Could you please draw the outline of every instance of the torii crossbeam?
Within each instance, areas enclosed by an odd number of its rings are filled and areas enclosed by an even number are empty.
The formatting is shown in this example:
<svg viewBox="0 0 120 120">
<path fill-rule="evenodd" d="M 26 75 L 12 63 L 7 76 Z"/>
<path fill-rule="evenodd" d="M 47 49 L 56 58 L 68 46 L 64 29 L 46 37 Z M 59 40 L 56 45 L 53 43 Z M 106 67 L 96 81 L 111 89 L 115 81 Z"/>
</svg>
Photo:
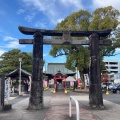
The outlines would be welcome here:
<svg viewBox="0 0 120 120">
<path fill-rule="evenodd" d="M 96 33 L 100 36 L 98 37 L 106 37 L 111 31 L 111 29 L 107 30 L 105 30 L 99 31 L 101 30 L 93 31 L 76 31 L 66 30 L 68 31 L 62 30 L 49 30 L 41 29 L 29 28 L 21 26 L 19 26 L 20 33 L 21 31 L 24 34 L 29 35 L 33 35 L 37 32 L 41 33 L 44 36 L 63 36 L 63 40 L 59 39 L 55 40 L 56 39 L 43 39 L 43 44 L 49 44 L 56 45 L 65 44 L 82 45 L 89 45 L 90 43 L 90 41 L 86 40 L 71 40 L 71 37 L 89 37 L 92 33 Z M 21 44 L 33 44 L 33 39 L 20 39 L 19 42 Z M 111 43 L 111 41 L 109 40 L 100 40 L 99 43 L 99 45 L 110 45 Z"/>
</svg>

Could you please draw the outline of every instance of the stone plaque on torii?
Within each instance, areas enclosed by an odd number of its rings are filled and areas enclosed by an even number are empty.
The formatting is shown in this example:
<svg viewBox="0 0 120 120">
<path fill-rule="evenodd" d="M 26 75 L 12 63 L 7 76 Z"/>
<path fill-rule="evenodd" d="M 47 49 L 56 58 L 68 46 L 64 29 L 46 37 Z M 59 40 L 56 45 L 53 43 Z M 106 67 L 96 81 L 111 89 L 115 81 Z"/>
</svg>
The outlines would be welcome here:
<svg viewBox="0 0 120 120">
<path fill-rule="evenodd" d="M 47 30 L 41 29 L 29 28 L 21 26 L 19 26 L 19 31 L 26 35 L 32 35 L 35 37 L 32 39 L 20 39 L 19 42 L 21 44 L 33 44 L 33 51 L 32 78 L 31 88 L 30 99 L 28 109 L 42 109 L 43 107 L 43 44 L 50 44 L 55 45 L 53 44 L 62 45 L 89 45 L 90 47 L 90 79 L 89 98 L 89 103 L 90 107 L 94 107 L 99 109 L 104 108 L 103 101 L 101 85 L 101 80 L 100 65 L 99 46 L 100 45 L 111 45 L 112 42 L 109 40 L 100 40 L 101 37 L 106 37 L 110 34 L 111 30 L 112 29 L 104 30 L 86 31 L 81 31 L 63 30 Z M 53 39 L 43 39 L 43 36 L 61 36 L 64 38 L 62 39 L 57 40 Z M 71 40 L 71 37 L 89 37 L 89 40 Z"/>
</svg>

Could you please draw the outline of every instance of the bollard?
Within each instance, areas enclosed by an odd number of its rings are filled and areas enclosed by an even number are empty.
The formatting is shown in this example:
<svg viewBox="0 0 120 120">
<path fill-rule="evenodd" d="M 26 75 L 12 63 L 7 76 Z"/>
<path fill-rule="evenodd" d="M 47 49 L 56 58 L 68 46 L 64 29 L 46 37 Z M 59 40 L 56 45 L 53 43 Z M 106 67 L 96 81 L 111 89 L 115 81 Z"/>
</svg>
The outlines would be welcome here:
<svg viewBox="0 0 120 120">
<path fill-rule="evenodd" d="M 107 87 L 106 95 L 109 95 L 108 86 Z"/>
<path fill-rule="evenodd" d="M 76 105 L 76 120 L 80 120 L 80 116 L 79 103 L 78 102 L 74 97 L 70 96 L 69 103 L 69 117 L 73 116 L 72 115 L 71 113 L 73 113 L 71 111 L 72 107 L 72 103 L 70 102 L 74 101 Z"/>
</svg>

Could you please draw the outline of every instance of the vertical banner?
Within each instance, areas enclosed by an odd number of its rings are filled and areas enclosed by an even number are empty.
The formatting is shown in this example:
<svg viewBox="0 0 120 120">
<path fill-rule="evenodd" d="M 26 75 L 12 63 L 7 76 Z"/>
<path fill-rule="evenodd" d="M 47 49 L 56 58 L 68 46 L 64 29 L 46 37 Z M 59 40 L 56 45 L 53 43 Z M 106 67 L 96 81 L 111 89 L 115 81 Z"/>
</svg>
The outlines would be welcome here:
<svg viewBox="0 0 120 120">
<path fill-rule="evenodd" d="M 0 110 L 1 112 L 4 108 L 4 76 L 2 75 L 0 75 Z"/>
<path fill-rule="evenodd" d="M 5 79 L 5 89 L 4 100 L 7 101 L 9 100 L 10 94 L 10 81 L 7 79 Z"/>
<path fill-rule="evenodd" d="M 48 87 L 47 84 L 47 80 L 44 80 L 44 88 Z"/>
<path fill-rule="evenodd" d="M 31 89 L 31 84 L 32 80 L 31 76 L 27 76 L 29 77 L 29 86 L 28 90 L 30 93 Z"/>
<path fill-rule="evenodd" d="M 88 74 L 84 74 L 85 86 L 89 86 L 89 78 Z"/>
</svg>

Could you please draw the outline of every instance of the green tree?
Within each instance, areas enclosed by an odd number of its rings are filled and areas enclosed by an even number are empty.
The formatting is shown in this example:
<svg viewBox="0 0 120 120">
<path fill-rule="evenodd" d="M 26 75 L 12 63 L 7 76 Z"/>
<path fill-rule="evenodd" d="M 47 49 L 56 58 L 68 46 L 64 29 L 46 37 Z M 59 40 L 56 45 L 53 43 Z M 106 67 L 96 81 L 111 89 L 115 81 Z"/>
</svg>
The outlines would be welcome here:
<svg viewBox="0 0 120 120">
<path fill-rule="evenodd" d="M 114 47 L 115 48 L 120 48 L 120 27 L 118 27 L 114 33 L 114 36 L 116 37 L 112 38 L 112 39 Z M 119 53 L 118 52 L 118 54 L 119 54 Z"/>
<path fill-rule="evenodd" d="M 108 29 L 113 28 L 111 29 L 115 30 L 119 23 L 118 19 L 120 15 L 119 11 L 115 9 L 111 6 L 107 6 L 109 7 L 100 8 L 96 9 L 92 14 L 92 20 L 88 29 L 91 30 L 99 30 Z"/>
<path fill-rule="evenodd" d="M 119 32 L 117 29 L 117 33 L 116 30 L 117 26 L 119 25 L 118 18 L 120 15 L 119 11 L 114 9 L 112 6 L 110 6 L 103 8 L 99 8 L 95 10 L 92 14 L 86 11 L 81 10 L 72 14 L 66 18 L 62 22 L 57 25 L 55 29 L 65 29 L 65 28 L 69 30 L 69 29 L 76 30 L 99 30 L 108 29 L 112 28 L 112 33 L 116 33 L 117 34 L 113 36 L 113 34 L 105 38 L 101 38 L 104 40 L 109 40 L 110 38 L 113 42 L 114 41 L 112 45 L 108 47 L 99 47 L 100 55 L 101 58 L 99 59 L 102 61 L 103 60 L 103 56 L 107 55 L 112 55 L 115 51 L 116 46 L 119 40 L 118 38 L 117 42 L 116 39 L 117 35 L 118 37 L 119 38 Z M 89 52 L 86 46 L 74 46 L 70 45 L 72 46 L 62 46 L 56 47 L 58 46 L 52 46 L 52 50 L 50 52 L 51 55 L 55 57 L 62 55 L 66 55 L 67 57 L 66 64 L 67 68 L 73 70 L 77 66 L 78 70 L 79 68 L 80 73 L 83 73 L 87 71 L 89 67 Z M 100 78 L 100 73 L 99 75 L 98 82 L 91 79 L 93 77 L 90 77 L 90 86 L 89 99 L 90 97 L 89 103 L 90 107 L 99 109 L 104 108 L 102 94 L 102 92 L 100 84 L 101 83 Z M 101 61 L 101 68 L 102 68 L 104 64 Z M 90 70 L 95 67 L 93 66 L 91 64 Z M 98 65 L 98 69 L 101 69 L 100 68 Z M 96 62 L 99 63 L 99 60 Z M 86 39 L 88 38 L 84 38 L 82 39 Z M 94 78 L 97 76 L 93 76 Z M 99 73 L 100 71 L 98 70 L 98 71 Z M 77 38 L 72 38 L 75 39 Z M 79 39 L 78 37 L 77 39 Z M 83 74 L 82 75 L 83 77 Z"/>
<path fill-rule="evenodd" d="M 107 29 L 111 29 L 113 30 L 110 36 L 107 38 L 104 38 L 104 40 L 108 40 L 108 38 L 112 40 L 112 44 L 113 42 L 112 46 L 104 46 L 100 47 L 101 55 L 101 57 L 106 56 L 110 56 L 114 54 L 116 47 L 117 49 L 116 42 L 117 41 L 116 38 L 117 34 L 115 35 L 116 32 L 118 28 L 117 28 L 119 24 L 118 18 L 120 17 L 120 12 L 112 7 L 113 6 L 107 6 L 109 7 L 100 8 L 96 9 L 92 14 L 92 20 L 88 29 L 91 30 L 100 30 Z"/>
<path fill-rule="evenodd" d="M 73 70 L 74 71 L 75 71 L 75 67 L 79 67 L 78 68 L 81 73 L 84 71 L 88 70 L 89 64 L 89 56 L 88 52 L 89 54 L 88 48 L 83 46 L 63 45 L 53 45 L 51 50 L 50 51 L 50 55 L 54 56 L 52 57 L 62 56 L 60 55 L 65 55 L 67 56 L 66 65 L 65 64 L 66 68 Z M 73 13 L 62 21 L 60 24 L 59 22 L 55 29 L 58 30 L 62 30 L 62 29 L 66 30 L 70 29 L 71 30 L 88 30 L 89 24 L 90 26 L 90 21 L 88 20 L 90 20 L 92 16 L 91 15 L 88 11 L 84 10 L 80 10 L 80 11 Z M 72 37 L 71 39 L 79 39 L 83 40 L 87 38 Z M 83 77 L 82 75 L 81 77 Z M 79 57 L 76 57 L 77 56 Z"/>
<path fill-rule="evenodd" d="M 73 13 L 67 17 L 60 23 L 59 22 L 55 28 L 57 30 L 87 30 L 96 30 L 111 29 L 112 27 L 113 33 L 116 31 L 116 28 L 119 24 L 118 18 L 120 15 L 119 11 L 115 9 L 111 6 L 108 6 L 108 7 L 96 9 L 93 13 L 91 13 L 85 10 L 81 10 Z M 89 64 L 89 52 L 88 47 L 84 46 L 78 46 L 68 45 L 70 46 L 63 45 L 57 46 L 59 45 L 53 45 L 51 50 L 50 51 L 50 55 L 54 57 L 60 56 L 62 55 L 66 55 L 66 66 L 68 69 L 75 70 L 76 65 L 77 66 L 82 76 L 80 77 L 83 78 L 84 73 L 88 72 Z M 116 37 L 115 34 L 113 39 L 113 34 L 109 36 L 109 40 L 110 39 L 114 41 L 114 44 L 111 46 L 104 47 L 100 47 L 101 63 L 101 69 L 104 69 L 104 65 L 102 61 L 103 61 L 103 56 L 108 56 L 112 55 L 115 51 L 116 46 L 115 41 Z M 74 37 L 73 40 L 76 39 L 85 40 L 89 38 L 78 38 Z M 103 40 L 108 40 L 108 38 L 104 38 Z"/>
<path fill-rule="evenodd" d="M 22 69 L 24 69 L 29 72 L 31 73 L 32 69 L 32 55 L 31 53 L 23 52 L 22 52 L 18 49 L 14 49 L 12 50 L 11 50 L 2 54 L 0 57 L 1 61 L 0 59 L 0 74 L 5 74 L 3 75 L 7 74 L 12 71 L 18 68 L 19 68 L 19 58 L 22 58 Z"/>
</svg>

